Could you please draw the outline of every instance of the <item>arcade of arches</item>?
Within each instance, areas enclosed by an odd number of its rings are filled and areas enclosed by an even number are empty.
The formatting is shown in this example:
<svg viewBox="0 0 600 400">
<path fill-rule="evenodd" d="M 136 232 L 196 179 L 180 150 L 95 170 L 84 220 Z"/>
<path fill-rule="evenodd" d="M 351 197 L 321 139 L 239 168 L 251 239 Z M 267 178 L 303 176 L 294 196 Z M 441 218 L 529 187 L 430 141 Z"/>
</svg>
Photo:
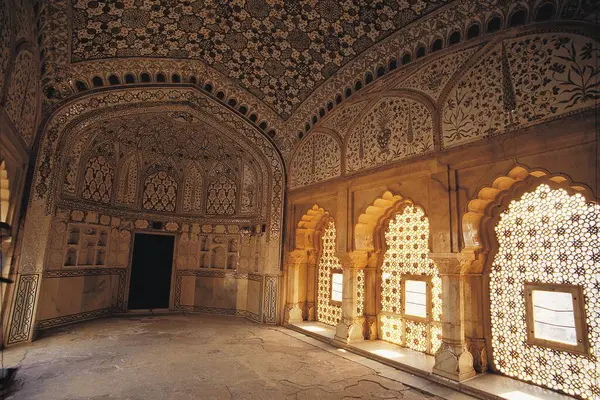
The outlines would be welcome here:
<svg viewBox="0 0 600 400">
<path fill-rule="evenodd" d="M 497 376 L 580 399 L 600 399 L 600 131 L 598 124 L 600 89 L 600 50 L 597 3 L 583 0 L 470 1 L 361 2 L 245 0 L 226 2 L 175 1 L 0 0 L 0 206 L 2 274 L 15 282 L 2 285 L 2 345 L 7 346 L 34 341 L 40 332 L 92 319 L 130 312 L 142 237 L 153 235 L 172 238 L 172 263 L 167 264 L 164 312 L 230 315 L 302 331 L 317 327 L 333 344 L 358 352 L 362 343 L 381 343 L 403 351 L 397 368 L 409 366 L 411 357 L 430 361 L 423 376 L 465 392 L 464 382 L 483 376 Z M 469 392 L 485 399 L 485 389 Z"/>
</svg>

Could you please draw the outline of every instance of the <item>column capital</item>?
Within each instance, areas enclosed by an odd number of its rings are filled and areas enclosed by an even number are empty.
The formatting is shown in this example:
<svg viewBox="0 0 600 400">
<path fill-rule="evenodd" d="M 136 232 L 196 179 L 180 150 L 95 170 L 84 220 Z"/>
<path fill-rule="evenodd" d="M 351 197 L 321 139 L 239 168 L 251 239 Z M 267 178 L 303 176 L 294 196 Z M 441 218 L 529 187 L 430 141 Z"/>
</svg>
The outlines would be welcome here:
<svg viewBox="0 0 600 400">
<path fill-rule="evenodd" d="M 304 264 L 308 262 L 308 251 L 305 249 L 297 249 L 286 253 L 285 258 L 285 263 L 289 265 L 297 265 Z"/>
<path fill-rule="evenodd" d="M 376 268 L 377 258 L 377 254 L 371 251 L 361 250 L 357 250 L 350 252 L 338 252 L 337 255 L 343 268 L 356 268 L 360 269 L 367 268 Z"/>
<path fill-rule="evenodd" d="M 483 267 L 482 256 L 476 252 L 470 251 L 464 251 L 459 253 L 429 253 L 428 257 L 435 262 L 439 270 L 441 275 L 462 275 L 470 273 L 481 273 Z"/>
</svg>

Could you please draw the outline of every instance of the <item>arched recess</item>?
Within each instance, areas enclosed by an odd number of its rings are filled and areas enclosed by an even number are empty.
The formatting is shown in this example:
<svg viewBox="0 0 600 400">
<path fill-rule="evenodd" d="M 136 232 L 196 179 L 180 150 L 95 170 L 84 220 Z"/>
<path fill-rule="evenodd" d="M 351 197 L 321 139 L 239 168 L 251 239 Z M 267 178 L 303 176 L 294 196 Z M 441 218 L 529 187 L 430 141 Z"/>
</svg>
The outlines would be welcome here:
<svg viewBox="0 0 600 400">
<path fill-rule="evenodd" d="M 507 175 L 497 178 L 491 186 L 480 190 L 478 197 L 469 203 L 469 210 L 462 221 L 472 228 L 468 235 L 475 235 L 470 249 L 483 254 L 482 265 L 484 280 L 484 317 L 490 366 L 494 370 L 513 377 L 584 399 L 596 398 L 599 393 L 598 383 L 600 364 L 596 350 L 600 341 L 600 305 L 598 294 L 600 270 L 597 252 L 599 239 L 600 208 L 590 189 L 582 185 L 574 184 L 567 176 L 551 174 L 543 170 L 531 170 L 522 166 L 515 166 Z M 558 308 L 561 313 L 561 333 L 569 332 L 574 336 L 569 339 L 548 336 L 544 326 L 554 322 Z M 537 297 L 541 294 L 560 297 Z M 548 314 L 538 314 L 544 308 Z"/>
<path fill-rule="evenodd" d="M 342 157 L 341 144 L 338 138 L 331 134 L 323 132 L 314 132 L 298 145 L 297 149 L 292 156 L 290 167 L 290 186 L 292 189 L 323 181 L 340 176 L 342 168 Z"/>
<path fill-rule="evenodd" d="M 377 300 L 378 338 L 427 354 L 435 354 L 442 344 L 442 284 L 439 269 L 429 257 L 429 221 L 423 208 L 400 196 L 395 196 L 396 201 L 386 208 L 379 218 L 372 231 L 375 251 L 379 254 L 377 277 Z"/>
<path fill-rule="evenodd" d="M 81 174 L 82 166 L 67 186 L 74 189 L 68 193 L 63 192 L 64 174 L 68 172 L 67 164 L 78 138 L 85 134 L 88 141 L 82 147 L 84 156 L 93 137 L 101 133 L 107 137 L 113 134 L 104 124 L 110 122 L 116 124 L 139 123 L 139 117 L 149 114 L 163 116 L 164 134 L 172 135 L 175 125 L 179 126 L 178 134 L 209 132 L 208 143 L 214 137 L 240 144 L 241 153 L 252 157 L 263 192 L 259 197 L 259 204 L 254 214 L 234 217 L 215 223 L 224 234 L 237 234 L 248 224 L 265 225 L 264 234 L 257 233 L 254 247 L 246 253 L 253 260 L 253 273 L 268 276 L 263 292 L 254 294 L 261 297 L 253 300 L 261 309 L 255 315 L 257 320 L 277 322 L 278 281 L 270 278 L 280 270 L 282 214 L 285 173 L 282 157 L 271 141 L 250 124 L 197 90 L 189 87 L 155 88 L 122 87 L 106 92 L 87 92 L 55 109 L 40 128 L 40 146 L 33 170 L 32 190 L 24 223 L 22 245 L 26 249 L 16 266 L 20 277 L 15 286 L 17 295 L 10 313 L 6 343 L 10 344 L 31 340 L 33 330 L 37 326 L 41 328 L 120 311 L 127 305 L 123 302 L 110 303 L 111 307 L 102 314 L 77 308 L 81 302 L 69 298 L 62 300 L 76 305 L 67 321 L 62 314 L 62 309 L 46 308 L 35 314 L 38 300 L 50 296 L 79 296 L 77 291 L 53 291 L 53 286 L 44 284 L 45 274 L 60 275 L 60 279 L 67 279 L 66 272 L 70 264 L 63 261 L 71 224 L 96 224 L 98 234 L 108 238 L 107 254 L 97 258 L 96 267 L 109 269 L 120 268 L 126 271 L 130 248 L 110 245 L 114 237 L 123 237 L 129 245 L 134 230 L 151 229 L 154 221 L 163 222 L 163 229 L 178 235 L 189 232 L 203 222 L 177 212 L 158 212 L 143 209 L 140 203 L 134 208 L 81 200 L 76 180 Z M 149 146 L 146 154 L 165 152 L 163 147 L 156 147 L 152 152 L 152 143 L 159 144 L 146 134 L 147 129 L 124 129 L 131 140 L 120 140 L 120 145 L 135 149 L 138 145 Z M 140 165 L 139 182 L 140 187 L 151 162 Z M 209 152 L 227 157 L 229 146 L 221 146 Z M 196 154 L 202 159 L 203 143 L 198 143 Z M 181 170 L 179 166 L 175 172 L 177 183 L 181 184 Z M 50 253 L 60 254 L 58 261 L 48 265 L 47 260 L 55 260 Z M 111 299 L 119 299 L 123 291 L 117 291 Z M 240 160 L 237 153 L 230 156 L 232 160 Z M 80 166 L 84 157 L 79 157 L 76 165 Z M 111 260 L 125 260 L 116 265 Z M 175 145 L 174 150 L 188 147 Z M 142 198 L 139 187 L 138 202 Z M 175 154 L 171 159 L 180 160 Z M 122 167 L 118 158 L 116 165 Z"/>
</svg>

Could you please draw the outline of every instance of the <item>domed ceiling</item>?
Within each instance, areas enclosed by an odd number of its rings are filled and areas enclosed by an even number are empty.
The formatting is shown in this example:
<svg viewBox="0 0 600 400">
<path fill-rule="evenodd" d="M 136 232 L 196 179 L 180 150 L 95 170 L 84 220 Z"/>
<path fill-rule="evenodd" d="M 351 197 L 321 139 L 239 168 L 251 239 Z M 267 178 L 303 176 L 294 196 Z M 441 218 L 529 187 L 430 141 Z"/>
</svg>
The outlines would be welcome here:
<svg viewBox="0 0 600 400">
<path fill-rule="evenodd" d="M 120 1 L 72 0 L 70 21 L 72 34 L 71 61 L 78 62 L 100 59 L 129 57 L 193 59 L 200 60 L 236 81 L 270 107 L 281 117 L 287 119 L 309 94 L 344 65 L 368 48 L 414 20 L 450 1 L 444 0 L 379 0 L 373 1 L 341 0 L 124 0 Z"/>
</svg>

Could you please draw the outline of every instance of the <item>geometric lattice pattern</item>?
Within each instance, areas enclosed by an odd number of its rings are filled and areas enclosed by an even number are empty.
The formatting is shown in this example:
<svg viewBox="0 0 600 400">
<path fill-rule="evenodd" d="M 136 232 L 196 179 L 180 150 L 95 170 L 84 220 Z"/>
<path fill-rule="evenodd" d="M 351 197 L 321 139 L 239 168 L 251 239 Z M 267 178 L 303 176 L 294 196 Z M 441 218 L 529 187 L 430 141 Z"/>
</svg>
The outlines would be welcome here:
<svg viewBox="0 0 600 400">
<path fill-rule="evenodd" d="M 493 362 L 502 373 L 586 399 L 600 399 L 600 365 L 597 352 L 600 345 L 600 234 L 600 208 L 598 204 L 587 203 L 581 194 L 570 194 L 564 189 L 552 189 L 545 183 L 535 189 L 512 201 L 501 215 L 495 231 L 499 247 L 490 271 L 490 292 Z M 592 352 L 589 356 L 561 351 L 540 346 L 527 344 L 526 307 L 524 288 L 526 282 L 579 285 L 583 288 L 589 345 Z"/>
<path fill-rule="evenodd" d="M 104 203 L 109 203 L 111 198 L 113 177 L 114 173 L 108 162 L 104 156 L 97 156 L 92 158 L 88 161 L 83 183 L 82 198 Z"/>
<path fill-rule="evenodd" d="M 236 193 L 237 189 L 234 181 L 224 176 L 220 176 L 211 182 L 208 188 L 207 205 L 206 210 L 207 214 L 218 215 L 231 215 L 235 214 L 236 204 Z"/>
<path fill-rule="evenodd" d="M 331 304 L 330 300 L 331 296 L 331 271 L 333 270 L 342 272 L 342 268 L 339 260 L 336 256 L 336 230 L 334 222 L 330 221 L 325 230 L 322 239 L 322 253 L 318 265 L 317 321 L 334 326 L 340 322 L 342 315 L 342 307 L 335 304 Z"/>
<path fill-rule="evenodd" d="M 177 184 L 173 178 L 164 171 L 160 171 L 148 176 L 145 181 L 143 197 L 143 208 L 149 210 L 175 212 L 177 193 Z"/>
<path fill-rule="evenodd" d="M 441 329 L 440 325 L 442 310 L 441 280 L 438 268 L 428 257 L 429 222 L 422 209 L 413 205 L 408 205 L 390 221 L 385 236 L 387 248 L 384 257 L 382 266 L 381 301 L 381 336 L 384 340 L 404 346 L 414 350 L 433 354 L 437 351 L 441 342 Z M 401 283 L 404 275 L 419 275 L 431 277 L 431 302 L 432 322 L 423 322 L 411 321 L 403 316 Z"/>
</svg>

